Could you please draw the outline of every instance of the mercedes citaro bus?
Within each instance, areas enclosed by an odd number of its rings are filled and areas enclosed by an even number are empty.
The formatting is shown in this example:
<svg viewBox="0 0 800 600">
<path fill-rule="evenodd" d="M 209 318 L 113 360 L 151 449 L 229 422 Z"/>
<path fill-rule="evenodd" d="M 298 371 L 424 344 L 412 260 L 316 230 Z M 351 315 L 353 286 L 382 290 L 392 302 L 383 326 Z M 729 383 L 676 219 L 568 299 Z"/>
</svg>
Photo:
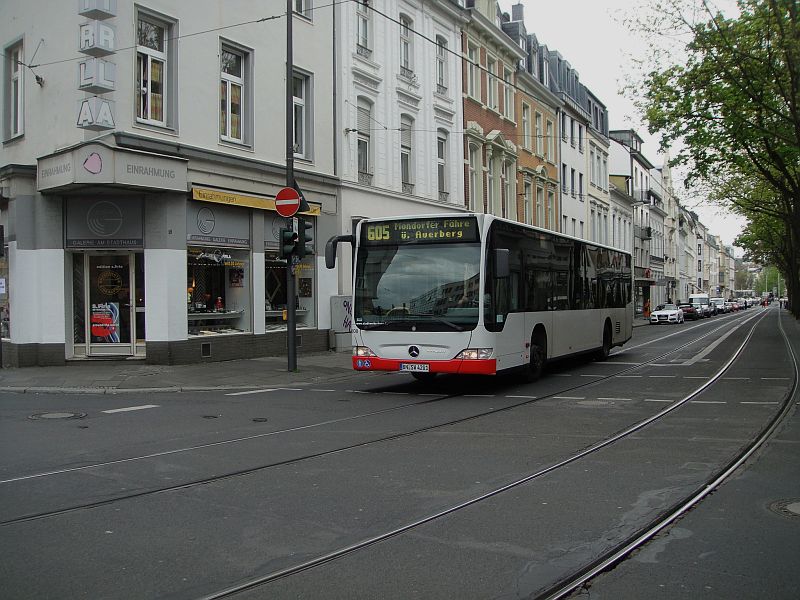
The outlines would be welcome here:
<svg viewBox="0 0 800 600">
<path fill-rule="evenodd" d="M 632 256 L 627 252 L 485 214 L 427 215 L 361 220 L 352 235 L 333 236 L 326 246 L 326 267 L 334 269 L 338 242 L 353 244 L 353 368 L 362 371 L 402 371 L 424 380 L 440 373 L 492 375 L 517 369 L 533 380 L 539 377 L 546 360 L 590 352 L 603 361 L 614 346 L 620 346 L 631 338 L 633 321 L 632 286 Z"/>
</svg>

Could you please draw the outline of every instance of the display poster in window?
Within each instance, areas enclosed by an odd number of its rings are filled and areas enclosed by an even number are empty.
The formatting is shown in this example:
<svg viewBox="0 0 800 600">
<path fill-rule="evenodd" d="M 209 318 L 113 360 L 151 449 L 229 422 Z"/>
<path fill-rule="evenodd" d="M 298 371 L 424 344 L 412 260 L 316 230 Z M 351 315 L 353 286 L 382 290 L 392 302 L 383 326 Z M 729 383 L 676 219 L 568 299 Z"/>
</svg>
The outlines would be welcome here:
<svg viewBox="0 0 800 600">
<path fill-rule="evenodd" d="M 119 320 L 120 316 L 119 303 L 115 302 L 108 302 L 104 303 L 91 304 L 91 330 L 92 342 L 97 343 L 120 343 L 119 330 L 120 324 Z"/>
<path fill-rule="evenodd" d="M 299 297 L 306 298 L 312 297 L 312 278 L 300 278 L 298 285 L 298 291 Z"/>
<path fill-rule="evenodd" d="M 229 283 L 231 288 L 242 288 L 244 285 L 244 269 L 240 268 L 231 268 L 229 271 Z"/>
</svg>

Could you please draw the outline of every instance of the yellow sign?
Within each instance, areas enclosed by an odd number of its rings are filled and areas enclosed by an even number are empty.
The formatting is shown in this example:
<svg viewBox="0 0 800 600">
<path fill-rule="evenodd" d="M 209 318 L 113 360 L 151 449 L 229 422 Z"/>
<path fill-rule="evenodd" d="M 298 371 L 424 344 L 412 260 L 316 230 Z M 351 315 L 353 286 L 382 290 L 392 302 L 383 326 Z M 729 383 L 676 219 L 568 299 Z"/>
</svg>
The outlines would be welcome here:
<svg viewBox="0 0 800 600">
<path fill-rule="evenodd" d="M 275 211 L 275 203 L 274 198 L 265 198 L 240 194 L 218 190 L 203 188 L 192 188 L 192 198 L 196 200 L 231 205 L 248 207 L 257 209 Z M 321 214 L 321 206 L 309 203 L 310 210 L 299 214 L 317 216 Z"/>
</svg>

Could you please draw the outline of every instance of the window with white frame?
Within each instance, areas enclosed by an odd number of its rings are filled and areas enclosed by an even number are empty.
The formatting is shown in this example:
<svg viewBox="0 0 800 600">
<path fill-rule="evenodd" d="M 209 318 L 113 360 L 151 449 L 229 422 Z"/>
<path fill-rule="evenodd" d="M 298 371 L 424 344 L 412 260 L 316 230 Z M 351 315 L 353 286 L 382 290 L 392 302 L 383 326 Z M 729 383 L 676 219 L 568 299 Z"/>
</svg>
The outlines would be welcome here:
<svg viewBox="0 0 800 600">
<path fill-rule="evenodd" d="M 555 193 L 552 188 L 548 188 L 547 199 L 547 226 L 553 230 L 555 230 L 556 225 L 555 222 L 554 212 L 555 206 Z"/>
<path fill-rule="evenodd" d="M 568 139 L 567 134 L 568 117 L 567 117 L 566 113 L 561 113 L 561 136 L 563 141 L 566 141 Z"/>
<path fill-rule="evenodd" d="M 294 154 L 296 158 L 311 159 L 312 106 L 311 101 L 311 76 L 296 72 L 293 75 L 293 132 Z"/>
<path fill-rule="evenodd" d="M 447 40 L 441 36 L 437 36 L 436 41 L 436 77 L 437 93 L 444 95 L 446 95 L 448 90 L 448 71 L 447 67 L 448 59 Z"/>
<path fill-rule="evenodd" d="M 536 191 L 536 225 L 540 227 L 545 227 L 544 199 L 544 188 L 542 184 L 537 184 Z"/>
<path fill-rule="evenodd" d="M 547 120 L 546 127 L 546 146 L 547 152 L 545 157 L 550 163 L 555 163 L 555 153 L 554 149 L 555 145 L 554 129 L 554 125 L 552 121 Z"/>
<path fill-rule="evenodd" d="M 497 109 L 497 81 L 496 74 L 497 64 L 496 60 L 491 57 L 487 59 L 487 69 L 488 73 L 487 78 L 487 106 L 492 109 Z"/>
<path fill-rule="evenodd" d="M 220 54 L 220 134 L 221 140 L 240 143 L 245 141 L 244 113 L 245 93 L 245 74 L 247 54 L 230 46 L 223 44 Z"/>
<path fill-rule="evenodd" d="M 482 195 L 482 190 L 479 183 L 482 182 L 482 171 L 481 150 L 480 146 L 470 143 L 469 148 L 469 208 L 474 211 L 483 212 Z"/>
<path fill-rule="evenodd" d="M 583 153 L 584 151 L 584 144 L 583 140 L 584 138 L 584 127 L 582 124 L 578 124 L 578 148 L 579 152 Z"/>
<path fill-rule="evenodd" d="M 576 144 L 576 122 L 574 118 L 570 118 L 570 144 L 574 147 Z"/>
<path fill-rule="evenodd" d="M 440 129 L 437 133 L 437 175 L 439 199 L 446 202 L 449 189 L 447 178 L 447 162 L 448 136 L 447 132 Z"/>
<path fill-rule="evenodd" d="M 295 13 L 308 19 L 311 19 L 312 13 L 312 0 L 294 0 L 294 11 Z"/>
<path fill-rule="evenodd" d="M 575 169 L 570 169 L 570 192 L 573 198 L 576 196 L 576 173 Z"/>
<path fill-rule="evenodd" d="M 357 156 L 359 183 L 372 184 L 372 160 L 371 133 L 372 111 L 372 103 L 360 96 L 357 101 Z"/>
<path fill-rule="evenodd" d="M 516 215 L 516 204 L 512 189 L 513 175 L 512 163 L 511 162 L 503 160 L 501 174 L 503 189 L 503 202 L 505 206 L 503 212 L 503 216 L 510 219 L 515 219 Z"/>
<path fill-rule="evenodd" d="M 530 181 L 526 179 L 524 182 L 524 222 L 527 224 L 532 224 L 533 214 L 533 204 L 532 189 L 533 187 Z"/>
<path fill-rule="evenodd" d="M 411 32 L 412 26 L 412 22 L 406 15 L 400 15 L 400 67 L 401 75 L 408 77 L 413 77 L 413 50 Z"/>
<path fill-rule="evenodd" d="M 582 173 L 578 173 L 578 191 L 579 199 L 583 201 L 584 199 L 584 174 Z"/>
<path fill-rule="evenodd" d="M 512 85 L 512 71 L 509 69 L 504 69 L 504 110 L 503 114 L 509 119 L 514 120 L 514 93 Z"/>
<path fill-rule="evenodd" d="M 471 98 L 480 99 L 480 79 L 479 52 L 477 46 L 468 44 L 467 56 L 468 60 L 467 79 L 467 93 Z"/>
<path fill-rule="evenodd" d="M 522 103 L 522 144 L 523 148 L 530 150 L 531 148 L 531 129 L 530 114 L 531 110 L 529 105 Z"/>
<path fill-rule="evenodd" d="M 594 146 L 590 144 L 590 158 L 589 162 L 590 166 L 590 184 L 597 185 L 597 181 L 598 179 L 596 170 L 595 159 L 596 159 L 595 148 Z"/>
<path fill-rule="evenodd" d="M 568 166 L 564 163 L 562 163 L 561 182 L 562 192 L 565 193 L 568 191 L 568 170 L 567 172 Z"/>
<path fill-rule="evenodd" d="M 371 13 L 366 0 L 358 0 L 356 3 L 356 38 L 357 53 L 363 56 L 369 57 L 372 51 L 371 46 Z"/>
<path fill-rule="evenodd" d="M 167 125 L 167 99 L 168 79 L 171 75 L 168 71 L 168 43 L 171 25 L 147 15 L 140 14 L 137 20 L 137 40 L 136 105 L 136 113 L 137 121 L 144 123 L 163 126 Z"/>
<path fill-rule="evenodd" d="M 400 140 L 400 156 L 401 178 L 403 192 L 408 193 L 413 193 L 413 167 L 412 156 L 413 148 L 412 144 L 413 140 L 413 121 L 409 115 L 401 115 Z"/>
<path fill-rule="evenodd" d="M 488 159 L 487 182 L 487 204 L 490 213 L 500 216 L 500 212 L 496 199 L 498 195 L 495 190 L 496 172 L 496 159 L 491 157 Z"/>
<path fill-rule="evenodd" d="M 24 88 L 23 43 L 21 41 L 5 49 L 4 53 L 6 57 L 4 73 L 6 73 L 4 85 L 4 129 L 3 133 L 5 140 L 24 134 Z"/>
<path fill-rule="evenodd" d="M 543 118 L 541 113 L 537 112 L 536 111 L 534 120 L 535 124 L 535 128 L 534 132 L 536 141 L 535 142 L 536 155 L 542 156 L 543 152 L 543 141 L 542 120 Z"/>
</svg>

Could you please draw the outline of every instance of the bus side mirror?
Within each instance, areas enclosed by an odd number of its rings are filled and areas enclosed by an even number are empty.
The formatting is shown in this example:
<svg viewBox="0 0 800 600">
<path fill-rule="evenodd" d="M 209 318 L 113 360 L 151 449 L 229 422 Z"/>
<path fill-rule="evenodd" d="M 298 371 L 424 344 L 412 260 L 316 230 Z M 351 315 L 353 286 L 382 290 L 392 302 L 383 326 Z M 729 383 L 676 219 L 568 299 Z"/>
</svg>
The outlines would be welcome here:
<svg viewBox="0 0 800 600">
<path fill-rule="evenodd" d="M 325 248 L 325 262 L 327 270 L 335 268 L 336 262 L 337 246 L 339 242 L 347 242 L 354 246 L 355 244 L 355 235 L 338 235 L 330 238 L 327 242 Z"/>
<path fill-rule="evenodd" d="M 493 262 L 494 278 L 507 278 L 510 274 L 509 260 L 510 254 L 509 249 L 497 248 L 493 250 Z"/>
</svg>

